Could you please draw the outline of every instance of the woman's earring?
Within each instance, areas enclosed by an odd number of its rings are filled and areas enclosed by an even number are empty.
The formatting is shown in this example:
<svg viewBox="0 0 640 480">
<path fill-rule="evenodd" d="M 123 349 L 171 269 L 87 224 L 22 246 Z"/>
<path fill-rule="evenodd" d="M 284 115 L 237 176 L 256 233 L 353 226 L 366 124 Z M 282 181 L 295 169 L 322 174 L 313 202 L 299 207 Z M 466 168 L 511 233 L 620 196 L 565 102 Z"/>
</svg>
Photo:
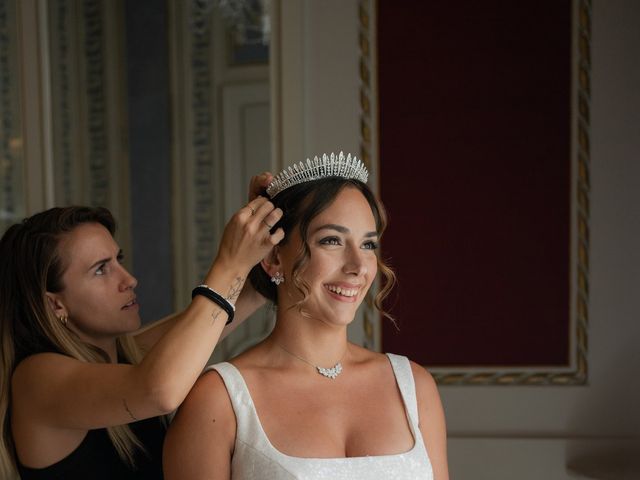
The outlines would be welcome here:
<svg viewBox="0 0 640 480">
<path fill-rule="evenodd" d="M 66 327 L 68 322 L 68 316 L 66 315 L 62 315 L 59 317 L 58 318 L 63 325 L 64 326 Z"/>
<path fill-rule="evenodd" d="M 271 282 L 275 283 L 276 285 L 277 286 L 284 282 L 284 276 L 279 272 L 274 272 L 276 273 L 272 276 L 271 277 Z"/>
</svg>

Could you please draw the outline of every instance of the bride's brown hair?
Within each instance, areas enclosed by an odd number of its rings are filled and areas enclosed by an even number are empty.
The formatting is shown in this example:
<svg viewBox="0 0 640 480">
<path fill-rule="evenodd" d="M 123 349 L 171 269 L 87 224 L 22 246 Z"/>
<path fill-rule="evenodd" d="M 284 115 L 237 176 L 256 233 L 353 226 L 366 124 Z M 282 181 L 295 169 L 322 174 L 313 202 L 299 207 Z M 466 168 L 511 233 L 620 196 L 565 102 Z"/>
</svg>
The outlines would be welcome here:
<svg viewBox="0 0 640 480">
<path fill-rule="evenodd" d="M 381 239 L 387 225 L 387 217 L 383 206 L 375 197 L 367 185 L 357 180 L 334 177 L 330 177 L 299 184 L 288 188 L 277 195 L 272 201 L 275 206 L 282 209 L 283 215 L 280 221 L 274 225 L 272 231 L 280 228 L 284 229 L 285 236 L 281 244 L 286 244 L 292 231 L 297 227 L 302 240 L 300 249 L 292 270 L 292 278 L 288 280 L 302 293 L 303 299 L 296 305 L 301 308 L 309 293 L 309 287 L 303 280 L 302 275 L 311 255 L 307 238 L 309 225 L 315 217 L 331 205 L 341 191 L 346 188 L 354 188 L 361 192 L 369 205 L 374 217 L 379 238 Z M 278 305 L 277 288 L 259 263 L 250 271 L 249 278 L 255 289 L 269 300 Z M 382 287 L 376 296 L 374 302 L 376 309 L 389 318 L 393 319 L 384 310 L 382 304 L 394 285 L 396 280 L 394 273 L 377 254 L 378 268 L 383 278 Z"/>
</svg>

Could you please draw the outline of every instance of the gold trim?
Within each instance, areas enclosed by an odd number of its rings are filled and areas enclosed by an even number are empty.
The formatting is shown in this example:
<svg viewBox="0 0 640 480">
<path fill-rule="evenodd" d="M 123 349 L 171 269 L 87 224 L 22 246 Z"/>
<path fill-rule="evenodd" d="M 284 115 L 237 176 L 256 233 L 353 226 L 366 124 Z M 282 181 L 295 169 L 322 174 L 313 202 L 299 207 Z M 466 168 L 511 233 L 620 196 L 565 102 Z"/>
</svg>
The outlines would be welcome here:
<svg viewBox="0 0 640 480">
<path fill-rule="evenodd" d="M 371 99 L 375 98 L 373 84 L 375 80 L 371 76 L 374 69 L 372 65 L 373 59 L 372 50 L 374 30 L 371 25 L 372 12 L 374 8 L 374 0 L 361 0 L 358 4 L 358 18 L 359 28 L 358 41 L 360 53 L 360 158 L 371 172 L 373 172 L 374 156 L 374 149 L 375 119 Z M 364 347 L 374 350 L 380 350 L 377 332 L 380 328 L 380 317 L 375 307 L 374 301 L 379 289 L 377 282 L 369 291 L 365 300 L 365 306 L 363 314 Z"/>
<path fill-rule="evenodd" d="M 371 105 L 371 99 L 373 95 L 371 72 L 372 57 L 371 50 L 373 32 L 371 28 L 371 16 L 372 4 L 371 0 L 360 0 L 358 7 L 360 64 L 359 68 L 360 78 L 360 157 L 371 173 L 373 161 L 373 144 L 374 120 Z M 374 300 L 378 290 L 377 284 L 368 291 L 364 304 L 363 320 L 364 340 L 363 347 L 373 349 L 379 348 L 379 342 L 376 346 L 376 326 L 380 320 L 374 305 Z"/>
<path fill-rule="evenodd" d="M 587 0 L 573 0 L 574 24 L 572 54 L 576 56 L 574 87 L 572 91 L 572 141 L 572 177 L 576 182 L 572 204 L 574 219 L 571 249 L 575 254 L 575 259 L 571 258 L 571 272 L 575 290 L 571 289 L 571 324 L 572 332 L 571 367 L 556 367 L 554 371 L 545 371 L 545 367 L 528 367 L 510 372 L 507 367 L 502 371 L 478 371 L 466 370 L 454 371 L 429 368 L 438 383 L 444 385 L 586 385 L 588 378 L 588 316 L 589 282 L 590 143 L 589 130 L 590 126 L 591 66 L 591 2 Z M 360 126 L 361 140 L 360 147 L 362 160 L 370 167 L 372 160 L 372 136 L 374 120 L 371 101 L 378 101 L 372 94 L 371 54 L 372 36 L 370 8 L 374 0 L 360 0 L 359 5 L 360 81 L 360 101 L 361 107 Z M 365 313 L 365 335 L 368 343 L 374 341 L 368 335 L 374 329 L 368 309 Z"/>
<path fill-rule="evenodd" d="M 579 282 L 576 303 L 576 359 L 577 367 L 572 379 L 573 384 L 586 384 L 588 376 L 588 303 L 589 293 L 588 289 L 589 279 L 589 230 L 590 178 L 590 141 L 589 137 L 590 119 L 590 85 L 591 49 L 591 6 L 589 0 L 578 0 L 578 32 L 579 40 L 578 63 L 581 75 L 586 77 L 586 82 L 580 82 L 576 93 L 578 106 L 576 120 L 580 134 L 580 139 L 577 152 L 578 175 L 577 175 L 579 202 L 577 215 L 578 223 L 576 245 L 578 251 L 577 264 Z"/>
</svg>

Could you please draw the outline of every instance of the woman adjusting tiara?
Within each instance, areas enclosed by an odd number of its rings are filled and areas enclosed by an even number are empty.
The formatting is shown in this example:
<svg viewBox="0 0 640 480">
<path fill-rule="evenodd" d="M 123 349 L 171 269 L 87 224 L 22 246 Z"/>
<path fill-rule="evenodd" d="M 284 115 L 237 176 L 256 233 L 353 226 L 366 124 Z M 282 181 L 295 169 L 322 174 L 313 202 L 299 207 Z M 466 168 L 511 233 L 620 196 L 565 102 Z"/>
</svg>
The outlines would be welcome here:
<svg viewBox="0 0 640 480">
<path fill-rule="evenodd" d="M 162 416 L 176 409 L 201 373 L 227 323 L 230 330 L 263 302 L 253 289 L 241 291 L 250 270 L 283 236 L 282 230 L 269 231 L 263 225 L 279 221 L 282 212 L 260 196 L 238 211 L 225 227 L 218 254 L 204 280 L 193 291 L 193 300 L 184 311 L 140 330 L 139 304 L 134 290 L 138 281 L 122 266 L 122 252 L 113 237 L 116 222 L 105 208 L 76 207 L 54 208 L 35 215 L 9 228 L 0 241 L 0 331 L 2 346 L 0 385 L 0 417 L 3 426 L 0 441 L 0 479 L 13 479 L 18 472 L 22 479 L 162 479 L 162 445 L 166 428 Z"/>
</svg>

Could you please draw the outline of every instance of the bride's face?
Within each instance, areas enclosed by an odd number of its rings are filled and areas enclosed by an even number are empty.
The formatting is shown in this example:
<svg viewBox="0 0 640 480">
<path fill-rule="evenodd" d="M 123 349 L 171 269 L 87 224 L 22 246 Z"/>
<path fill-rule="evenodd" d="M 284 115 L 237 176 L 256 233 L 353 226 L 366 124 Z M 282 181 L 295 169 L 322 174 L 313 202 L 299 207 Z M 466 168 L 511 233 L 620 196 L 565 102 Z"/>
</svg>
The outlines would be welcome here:
<svg viewBox="0 0 640 480">
<path fill-rule="evenodd" d="M 312 317 L 329 324 L 346 325 L 352 321 L 358 307 L 364 298 L 377 274 L 377 262 L 378 234 L 373 213 L 366 199 L 360 191 L 352 187 L 345 187 L 336 197 L 329 207 L 316 216 L 310 223 L 307 234 L 307 242 L 310 252 L 310 257 L 302 272 L 302 279 L 309 288 L 309 295 L 301 308 Z M 283 311 L 303 297 L 291 280 L 292 271 L 302 245 L 299 231 L 296 227 L 287 243 L 279 249 L 279 260 L 287 281 L 279 287 L 279 302 Z"/>
</svg>

